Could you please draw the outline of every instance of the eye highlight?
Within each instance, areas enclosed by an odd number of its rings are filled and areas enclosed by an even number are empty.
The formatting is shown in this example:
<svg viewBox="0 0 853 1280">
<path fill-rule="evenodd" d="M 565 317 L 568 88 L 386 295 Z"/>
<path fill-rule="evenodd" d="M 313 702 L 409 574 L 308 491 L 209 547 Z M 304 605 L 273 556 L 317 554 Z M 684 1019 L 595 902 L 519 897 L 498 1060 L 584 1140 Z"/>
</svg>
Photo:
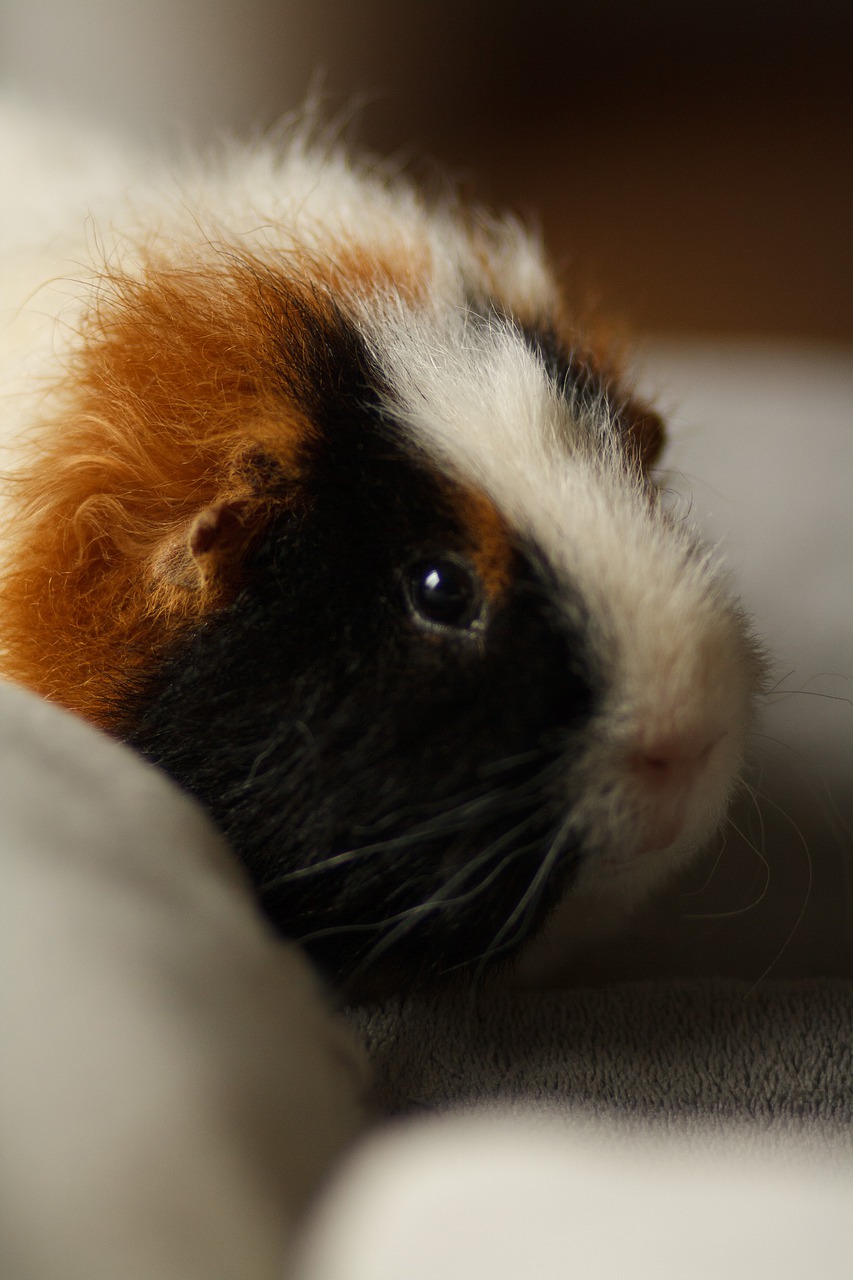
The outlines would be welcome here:
<svg viewBox="0 0 853 1280">
<path fill-rule="evenodd" d="M 435 626 L 458 630 L 468 629 L 478 620 L 482 609 L 482 590 L 476 575 L 469 569 L 455 560 L 437 557 L 416 563 L 409 572 L 407 580 L 407 592 L 410 605 L 418 619 Z"/>
</svg>

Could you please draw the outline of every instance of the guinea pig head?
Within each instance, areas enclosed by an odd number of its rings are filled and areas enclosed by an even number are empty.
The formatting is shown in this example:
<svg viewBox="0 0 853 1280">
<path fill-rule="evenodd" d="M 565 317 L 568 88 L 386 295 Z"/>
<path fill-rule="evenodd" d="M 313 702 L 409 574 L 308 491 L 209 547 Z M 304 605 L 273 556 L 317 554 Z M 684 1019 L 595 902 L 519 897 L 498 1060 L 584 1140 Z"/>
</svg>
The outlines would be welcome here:
<svg viewBox="0 0 853 1280">
<path fill-rule="evenodd" d="M 244 863 L 267 914 L 339 980 L 386 969 L 418 978 L 512 954 L 564 895 L 587 887 L 636 900 L 701 847 L 719 822 L 739 766 L 759 664 L 745 624 L 706 550 L 665 508 L 648 474 L 662 442 L 659 419 L 621 390 L 605 359 L 579 343 L 548 299 L 537 308 L 521 286 L 503 295 L 487 270 L 396 274 L 388 264 L 330 269 L 229 254 L 196 265 L 152 265 L 102 286 L 65 379 L 55 428 L 22 480 L 21 531 L 1 591 L 6 671 L 131 742 L 204 802 Z"/>
</svg>

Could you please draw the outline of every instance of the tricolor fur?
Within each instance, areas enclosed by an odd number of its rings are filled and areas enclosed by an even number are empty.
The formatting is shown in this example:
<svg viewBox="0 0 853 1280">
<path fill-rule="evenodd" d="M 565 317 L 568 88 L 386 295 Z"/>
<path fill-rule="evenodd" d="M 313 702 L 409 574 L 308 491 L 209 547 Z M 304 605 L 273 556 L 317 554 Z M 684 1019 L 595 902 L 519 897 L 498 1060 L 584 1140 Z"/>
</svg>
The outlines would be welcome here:
<svg viewBox="0 0 853 1280">
<path fill-rule="evenodd" d="M 87 236 L 98 247 L 91 268 L 70 267 L 48 356 L 57 366 L 52 386 L 22 393 L 30 456 L 14 481 L 0 607 L 4 672 L 131 741 L 204 801 L 243 859 L 271 916 L 341 977 L 382 965 L 426 975 L 516 951 L 572 886 L 632 901 L 693 852 L 719 821 L 740 760 L 759 664 L 739 610 L 693 532 L 666 512 L 649 474 L 663 440 L 658 418 L 624 389 L 607 348 L 589 337 L 559 294 L 539 245 L 516 224 L 421 200 L 409 185 L 297 135 L 284 144 L 239 151 L 131 203 L 119 197 Z"/>
</svg>

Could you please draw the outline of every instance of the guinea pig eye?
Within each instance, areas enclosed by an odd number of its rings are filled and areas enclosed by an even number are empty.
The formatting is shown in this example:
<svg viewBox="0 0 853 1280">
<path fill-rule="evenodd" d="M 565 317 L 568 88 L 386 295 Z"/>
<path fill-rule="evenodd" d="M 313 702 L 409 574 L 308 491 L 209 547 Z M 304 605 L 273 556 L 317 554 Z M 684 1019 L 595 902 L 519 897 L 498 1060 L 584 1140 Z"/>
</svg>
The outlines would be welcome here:
<svg viewBox="0 0 853 1280">
<path fill-rule="evenodd" d="M 477 619 L 480 607 L 480 594 L 479 585 L 473 573 L 462 565 L 452 560 L 436 559 L 416 564 L 409 573 L 408 594 L 412 609 L 418 617 L 432 624 L 454 629 L 466 629 Z"/>
</svg>

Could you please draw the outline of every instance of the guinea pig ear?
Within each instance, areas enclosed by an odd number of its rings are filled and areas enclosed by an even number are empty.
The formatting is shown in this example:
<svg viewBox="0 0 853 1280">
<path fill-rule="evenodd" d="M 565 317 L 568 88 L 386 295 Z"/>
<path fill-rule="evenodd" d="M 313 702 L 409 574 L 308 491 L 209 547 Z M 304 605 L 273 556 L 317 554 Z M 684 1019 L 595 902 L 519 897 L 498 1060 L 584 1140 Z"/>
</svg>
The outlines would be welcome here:
<svg viewBox="0 0 853 1280">
<path fill-rule="evenodd" d="M 256 532 L 257 520 L 252 518 L 258 511 L 258 503 L 242 497 L 222 500 L 202 509 L 191 519 L 182 536 L 169 541 L 156 556 L 153 566 L 153 576 L 156 583 L 192 591 L 200 591 L 225 584 L 233 579 L 241 564 L 247 546 Z"/>
<path fill-rule="evenodd" d="M 235 455 L 226 471 L 225 486 L 227 495 L 198 511 L 178 534 L 168 538 L 153 557 L 152 574 L 155 585 L 179 588 L 188 593 L 225 587 L 237 580 L 248 547 L 272 510 L 290 507 L 298 500 L 300 475 L 260 444 L 250 444 Z"/>
<path fill-rule="evenodd" d="M 247 520 L 252 505 L 244 499 L 218 502 L 200 511 L 190 523 L 186 544 L 196 572 L 205 586 L 231 577 L 235 568 L 240 564 L 252 531 Z"/>
<path fill-rule="evenodd" d="M 619 415 L 626 440 L 635 452 L 644 471 L 648 471 L 658 460 L 666 442 L 666 428 L 660 415 L 643 402 L 632 398 L 626 402 Z"/>
</svg>

